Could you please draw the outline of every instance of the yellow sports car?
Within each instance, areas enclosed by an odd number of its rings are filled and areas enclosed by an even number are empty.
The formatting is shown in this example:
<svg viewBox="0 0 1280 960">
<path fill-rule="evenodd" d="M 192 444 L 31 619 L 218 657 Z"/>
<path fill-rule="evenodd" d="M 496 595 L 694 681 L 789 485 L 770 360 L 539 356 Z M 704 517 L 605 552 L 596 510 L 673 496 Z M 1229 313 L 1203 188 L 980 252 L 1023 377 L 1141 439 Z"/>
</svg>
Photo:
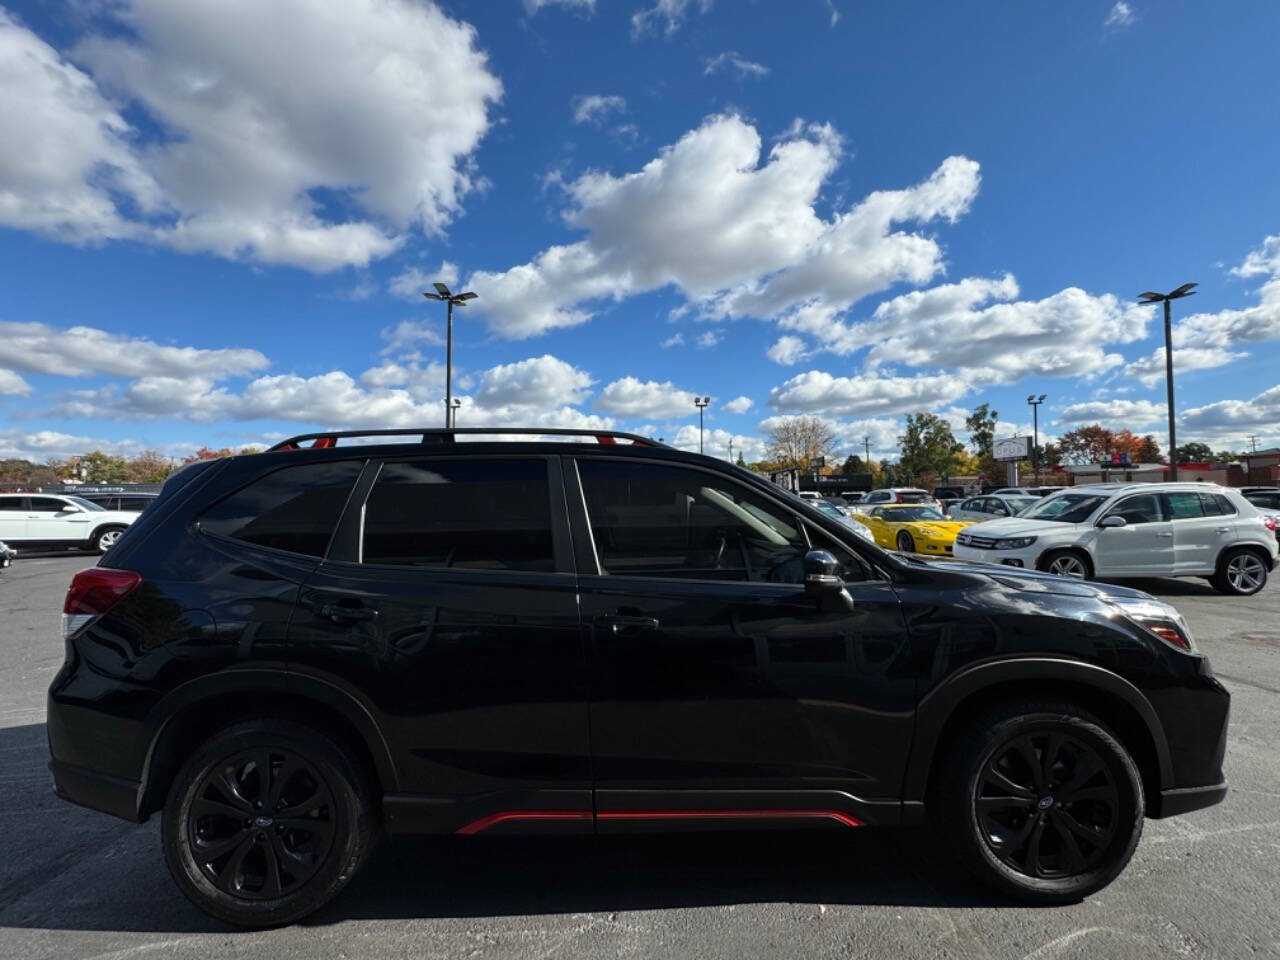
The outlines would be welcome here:
<svg viewBox="0 0 1280 960">
<path fill-rule="evenodd" d="M 954 541 L 959 531 L 972 523 L 947 519 L 936 507 L 916 504 L 887 504 L 874 507 L 864 514 L 855 514 L 854 519 L 868 527 L 877 544 L 888 549 L 909 553 L 946 556 L 952 554 Z"/>
</svg>

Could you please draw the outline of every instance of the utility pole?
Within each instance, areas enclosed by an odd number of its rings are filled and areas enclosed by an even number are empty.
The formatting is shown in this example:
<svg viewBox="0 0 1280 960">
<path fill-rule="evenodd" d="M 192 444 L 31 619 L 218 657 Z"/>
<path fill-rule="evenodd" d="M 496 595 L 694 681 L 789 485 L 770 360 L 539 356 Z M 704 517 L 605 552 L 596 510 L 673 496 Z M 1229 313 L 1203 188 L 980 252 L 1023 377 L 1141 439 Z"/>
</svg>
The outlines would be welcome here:
<svg viewBox="0 0 1280 960">
<path fill-rule="evenodd" d="M 703 420 L 705 408 L 709 405 L 711 399 L 708 395 L 707 397 L 695 397 L 694 401 L 699 410 L 699 453 L 702 454 L 704 447 L 703 433 L 704 433 Z"/>
<path fill-rule="evenodd" d="M 1035 482 L 1038 487 L 1040 482 L 1039 465 L 1038 420 L 1038 406 L 1045 401 L 1046 395 L 1041 394 L 1038 398 L 1034 395 L 1030 395 L 1027 399 L 1027 403 L 1033 407 L 1033 439 L 1032 458 Z"/>
<path fill-rule="evenodd" d="M 423 296 L 431 300 L 447 302 L 447 340 L 446 363 L 445 428 L 453 427 L 453 412 L 457 406 L 453 403 L 451 391 L 452 349 L 452 311 L 454 306 L 464 306 L 466 302 L 478 296 L 472 291 L 454 295 L 444 283 L 434 282 L 436 293 L 425 292 Z"/>
<path fill-rule="evenodd" d="M 1253 454 L 1257 452 L 1257 445 L 1258 437 L 1255 435 L 1251 435 L 1247 438 L 1251 445 Z"/>
<path fill-rule="evenodd" d="M 728 441 L 728 459 L 730 463 L 733 463 L 733 439 L 731 435 Z"/>
<path fill-rule="evenodd" d="M 1166 376 L 1170 458 L 1169 480 L 1176 482 L 1178 478 L 1176 445 L 1173 364 L 1171 338 L 1171 301 L 1194 294 L 1193 288 L 1198 285 L 1193 282 L 1184 284 L 1167 294 L 1162 294 L 1150 291 L 1139 294 L 1140 302 L 1147 304 L 1162 302 L 1164 307 L 1164 326 L 1166 357 Z"/>
<path fill-rule="evenodd" d="M 864 436 L 864 461 L 867 471 L 870 472 L 869 436 Z"/>
</svg>

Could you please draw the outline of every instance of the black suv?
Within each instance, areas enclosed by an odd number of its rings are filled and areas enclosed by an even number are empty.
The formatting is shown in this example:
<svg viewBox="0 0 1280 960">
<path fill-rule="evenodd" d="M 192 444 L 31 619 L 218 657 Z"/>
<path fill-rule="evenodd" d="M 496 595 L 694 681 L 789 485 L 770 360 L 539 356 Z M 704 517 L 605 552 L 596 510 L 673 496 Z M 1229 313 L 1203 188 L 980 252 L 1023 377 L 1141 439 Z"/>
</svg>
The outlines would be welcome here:
<svg viewBox="0 0 1280 960">
<path fill-rule="evenodd" d="M 1006 893 L 1046 903 L 1078 899 L 1116 878 L 1134 852 L 1145 816 L 1164 817 L 1220 802 L 1229 699 L 1175 609 L 1135 590 L 989 565 L 923 561 L 882 551 L 746 470 L 619 433 L 503 440 L 480 431 L 376 431 L 375 444 L 340 443 L 352 433 L 303 435 L 260 454 L 195 464 L 180 472 L 98 566 L 75 575 L 65 602 L 66 660 L 49 690 L 48 725 L 55 788 L 63 798 L 138 822 L 162 810 L 164 858 L 182 891 L 209 914 L 245 926 L 291 922 L 331 899 L 361 867 L 380 833 L 579 834 L 762 827 L 851 829 L 936 821 L 974 872 Z"/>
</svg>

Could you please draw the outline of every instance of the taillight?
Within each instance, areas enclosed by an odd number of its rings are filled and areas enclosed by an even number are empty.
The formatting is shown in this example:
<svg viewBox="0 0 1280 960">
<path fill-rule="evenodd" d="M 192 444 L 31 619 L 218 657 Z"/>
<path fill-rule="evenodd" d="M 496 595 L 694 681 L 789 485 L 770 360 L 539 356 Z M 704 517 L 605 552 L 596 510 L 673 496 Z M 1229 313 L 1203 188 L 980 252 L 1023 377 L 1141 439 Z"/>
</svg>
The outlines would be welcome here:
<svg viewBox="0 0 1280 960">
<path fill-rule="evenodd" d="M 1269 516 L 1265 516 L 1262 518 L 1264 526 L 1273 532 L 1277 532 L 1277 522 L 1275 518 Z"/>
<path fill-rule="evenodd" d="M 134 571 L 95 567 L 80 571 L 74 576 L 66 594 L 62 618 L 63 636 L 68 639 L 113 607 L 141 582 L 141 575 Z"/>
</svg>

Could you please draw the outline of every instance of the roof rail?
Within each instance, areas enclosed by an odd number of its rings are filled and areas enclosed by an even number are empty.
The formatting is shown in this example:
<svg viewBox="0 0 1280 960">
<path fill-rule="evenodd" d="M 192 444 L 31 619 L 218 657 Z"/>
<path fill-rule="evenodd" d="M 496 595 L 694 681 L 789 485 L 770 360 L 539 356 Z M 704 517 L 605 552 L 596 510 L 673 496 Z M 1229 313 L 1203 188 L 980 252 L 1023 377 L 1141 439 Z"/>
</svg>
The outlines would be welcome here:
<svg viewBox="0 0 1280 960">
<path fill-rule="evenodd" d="M 403 428 L 336 431 L 322 431 L 297 435 L 280 441 L 268 448 L 267 452 L 272 452 L 301 449 L 310 440 L 309 449 L 322 449 L 336 447 L 341 439 L 376 437 L 399 437 L 418 436 L 423 444 L 452 443 L 458 435 L 525 435 L 533 437 L 581 436 L 594 438 L 597 443 L 611 445 L 623 440 L 634 446 L 667 446 L 652 439 L 631 433 L 611 430 L 570 428 L 494 427 L 455 427 L 451 428 Z"/>
</svg>

